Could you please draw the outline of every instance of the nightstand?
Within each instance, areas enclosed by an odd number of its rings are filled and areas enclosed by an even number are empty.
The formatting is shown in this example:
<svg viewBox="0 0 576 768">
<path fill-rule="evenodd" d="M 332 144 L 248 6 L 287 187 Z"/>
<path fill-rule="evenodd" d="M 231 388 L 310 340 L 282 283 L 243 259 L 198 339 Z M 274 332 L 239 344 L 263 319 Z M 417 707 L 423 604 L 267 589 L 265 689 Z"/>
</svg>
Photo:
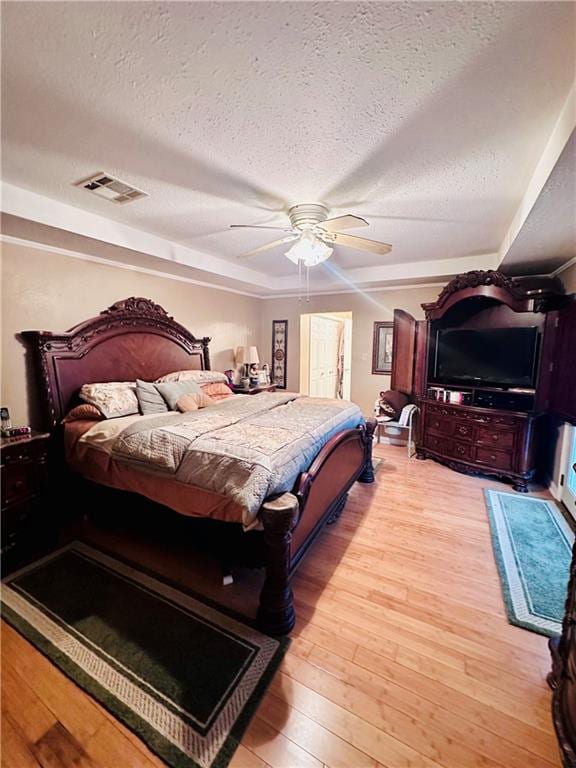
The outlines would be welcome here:
<svg viewBox="0 0 576 768">
<path fill-rule="evenodd" d="M 2 526 L 1 550 L 3 574 L 15 569 L 39 552 L 46 545 L 48 538 L 48 503 L 46 499 L 48 482 L 47 461 L 49 433 L 33 432 L 29 435 L 11 438 L 0 438 L 0 463 L 2 494 L 1 506 Z"/>
<path fill-rule="evenodd" d="M 245 388 L 237 386 L 233 386 L 232 389 L 235 394 L 239 394 L 254 395 L 263 392 L 276 392 L 276 384 L 271 384 L 269 385 L 258 385 L 254 387 Z"/>
</svg>

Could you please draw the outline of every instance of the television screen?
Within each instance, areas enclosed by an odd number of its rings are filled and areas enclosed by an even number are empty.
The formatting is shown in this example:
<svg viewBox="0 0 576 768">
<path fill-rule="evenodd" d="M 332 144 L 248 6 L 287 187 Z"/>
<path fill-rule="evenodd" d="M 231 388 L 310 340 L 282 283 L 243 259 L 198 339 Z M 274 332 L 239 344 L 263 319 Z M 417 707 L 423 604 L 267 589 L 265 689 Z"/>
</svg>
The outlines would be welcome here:
<svg viewBox="0 0 576 768">
<path fill-rule="evenodd" d="M 442 383 L 457 382 L 466 382 L 476 385 L 531 388 L 535 383 L 538 342 L 538 327 L 517 327 L 481 330 L 467 329 L 445 329 L 437 331 L 435 378 Z"/>
</svg>

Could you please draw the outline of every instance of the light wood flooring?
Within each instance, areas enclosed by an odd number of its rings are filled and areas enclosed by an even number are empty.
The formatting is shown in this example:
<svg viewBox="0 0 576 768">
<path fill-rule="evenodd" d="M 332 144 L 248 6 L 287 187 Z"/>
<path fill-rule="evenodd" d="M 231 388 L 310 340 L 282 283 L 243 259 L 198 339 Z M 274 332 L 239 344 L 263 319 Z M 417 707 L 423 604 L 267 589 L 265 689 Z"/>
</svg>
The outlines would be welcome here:
<svg viewBox="0 0 576 768">
<path fill-rule="evenodd" d="M 545 638 L 506 623 L 482 492 L 484 486 L 508 490 L 503 484 L 459 475 L 433 462 L 408 460 L 404 449 L 381 445 L 374 452 L 384 460 L 373 486 L 355 486 L 340 522 L 328 528 L 316 543 L 293 581 L 298 618 L 292 645 L 232 761 L 232 768 L 338 768 L 419 767 L 548 768 L 561 765 L 550 716 L 550 693 L 544 681 L 550 665 Z M 4 624 L 2 636 L 3 688 L 2 765 L 6 768 L 151 768 L 163 765 L 141 741 L 63 675 L 18 634 Z M 129 536 L 123 545 L 174 578 L 190 581 L 190 558 L 179 558 Z M 227 589 L 225 599 L 232 605 L 255 599 L 256 587 L 249 577 L 239 573 L 235 586 Z M 108 547 L 122 546 L 121 537 L 108 537 Z M 106 538 L 106 534 L 93 532 L 85 538 Z M 217 584 L 217 567 L 209 570 Z"/>
</svg>

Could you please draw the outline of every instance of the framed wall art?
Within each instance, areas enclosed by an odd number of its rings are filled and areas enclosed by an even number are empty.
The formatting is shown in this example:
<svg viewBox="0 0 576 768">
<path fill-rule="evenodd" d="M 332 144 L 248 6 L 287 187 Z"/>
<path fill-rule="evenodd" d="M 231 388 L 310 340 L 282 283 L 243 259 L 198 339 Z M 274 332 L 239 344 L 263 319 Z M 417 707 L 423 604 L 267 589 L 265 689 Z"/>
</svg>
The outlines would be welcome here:
<svg viewBox="0 0 576 768">
<path fill-rule="evenodd" d="M 287 385 L 287 352 L 288 320 L 274 320 L 272 323 L 272 383 L 276 385 L 278 389 L 286 389 Z"/>
<path fill-rule="evenodd" d="M 390 375 L 392 371 L 393 339 L 393 322 L 384 322 L 378 321 L 374 323 L 373 347 L 372 368 L 372 374 L 383 374 Z"/>
</svg>

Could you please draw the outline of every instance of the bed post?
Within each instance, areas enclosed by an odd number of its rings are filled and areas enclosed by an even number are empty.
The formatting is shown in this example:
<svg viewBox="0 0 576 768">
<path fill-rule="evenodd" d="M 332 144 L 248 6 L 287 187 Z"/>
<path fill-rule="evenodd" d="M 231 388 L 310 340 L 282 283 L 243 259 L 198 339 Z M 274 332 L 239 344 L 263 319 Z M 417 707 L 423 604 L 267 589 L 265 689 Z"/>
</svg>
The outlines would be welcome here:
<svg viewBox="0 0 576 768">
<path fill-rule="evenodd" d="M 289 583 L 292 531 L 298 521 L 299 511 L 299 503 L 297 497 L 290 493 L 285 493 L 277 498 L 264 502 L 260 510 L 260 517 L 264 529 L 263 534 L 265 546 L 266 570 L 265 581 L 261 591 L 258 613 L 258 624 L 266 632 L 273 635 L 284 635 L 290 632 L 295 622 L 295 614 L 293 604 L 293 594 Z"/>
<path fill-rule="evenodd" d="M 375 419 L 367 419 L 366 422 L 364 434 L 365 460 L 364 469 L 358 478 L 358 482 L 365 483 L 373 483 L 375 479 L 372 460 L 373 435 L 377 424 Z"/>
</svg>

